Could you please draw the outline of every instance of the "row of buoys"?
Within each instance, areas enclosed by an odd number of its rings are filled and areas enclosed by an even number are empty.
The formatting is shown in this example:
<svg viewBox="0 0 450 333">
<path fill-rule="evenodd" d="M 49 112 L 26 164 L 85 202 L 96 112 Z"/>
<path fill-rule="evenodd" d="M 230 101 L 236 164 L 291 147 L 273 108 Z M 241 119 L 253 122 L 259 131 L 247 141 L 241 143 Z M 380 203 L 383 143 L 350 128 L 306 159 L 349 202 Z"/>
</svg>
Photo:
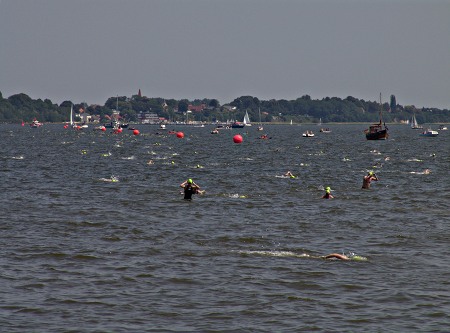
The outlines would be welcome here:
<svg viewBox="0 0 450 333">
<path fill-rule="evenodd" d="M 240 135 L 238 134 L 233 137 L 233 142 L 238 144 L 243 142 L 243 137 Z M 176 133 L 177 138 L 184 138 L 184 133 L 180 131 Z M 123 129 L 122 128 L 118 128 L 114 130 L 114 134 L 118 134 L 122 133 Z M 135 129 L 133 131 L 133 135 L 137 136 L 140 134 L 139 130 Z M 103 125 L 100 129 L 104 132 L 106 129 Z M 68 128 L 68 125 L 65 125 L 64 128 Z"/>
<path fill-rule="evenodd" d="M 233 142 L 238 144 L 243 142 L 243 137 L 240 135 L 238 134 L 233 137 Z M 184 138 L 184 133 L 180 131 L 176 133 L 177 138 Z"/>
</svg>

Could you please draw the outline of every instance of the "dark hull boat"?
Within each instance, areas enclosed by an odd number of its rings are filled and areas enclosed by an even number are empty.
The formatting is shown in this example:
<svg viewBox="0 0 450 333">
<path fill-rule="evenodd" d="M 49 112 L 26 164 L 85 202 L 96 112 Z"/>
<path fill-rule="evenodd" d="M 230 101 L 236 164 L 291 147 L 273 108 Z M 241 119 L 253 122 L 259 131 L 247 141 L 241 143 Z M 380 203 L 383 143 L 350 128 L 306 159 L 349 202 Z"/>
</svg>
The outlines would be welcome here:
<svg viewBox="0 0 450 333">
<path fill-rule="evenodd" d="M 379 123 L 370 125 L 369 129 L 365 130 L 366 138 L 368 140 L 384 140 L 388 139 L 389 134 L 388 133 L 388 129 L 382 120 L 382 109 L 381 96 L 381 92 L 380 95 L 380 114 L 379 112 L 380 119 Z M 384 125 L 383 127 L 382 124 Z"/>
<path fill-rule="evenodd" d="M 369 140 L 383 140 L 387 139 L 389 135 L 386 126 L 383 126 L 386 128 L 384 129 L 383 130 L 381 124 L 375 124 L 371 126 L 370 126 L 368 130 L 366 130 L 366 139 Z"/>
<path fill-rule="evenodd" d="M 245 126 L 245 124 L 240 122 L 236 122 L 232 123 L 231 127 L 234 128 L 244 128 Z"/>
</svg>

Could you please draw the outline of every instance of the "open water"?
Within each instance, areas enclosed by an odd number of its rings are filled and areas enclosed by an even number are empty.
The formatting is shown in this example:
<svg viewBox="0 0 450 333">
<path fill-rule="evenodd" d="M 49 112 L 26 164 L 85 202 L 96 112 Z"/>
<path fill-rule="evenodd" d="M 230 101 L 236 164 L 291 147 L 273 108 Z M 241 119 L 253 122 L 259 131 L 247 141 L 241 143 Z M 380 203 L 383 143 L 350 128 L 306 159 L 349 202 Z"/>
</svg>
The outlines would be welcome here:
<svg viewBox="0 0 450 333">
<path fill-rule="evenodd" d="M 15 332 L 448 332 L 450 328 L 450 185 L 450 131 L 441 131 L 438 137 L 428 138 L 404 125 L 390 125 L 390 139 L 386 141 L 367 141 L 363 132 L 365 125 L 330 125 L 331 133 L 319 133 L 319 126 L 265 125 L 265 131 L 271 139 L 261 140 L 255 128 L 223 130 L 217 135 L 210 134 L 212 127 L 199 128 L 187 126 L 173 127 L 185 134 L 183 140 L 167 133 L 159 134 L 156 126 L 137 126 L 141 133 L 138 137 L 126 130 L 120 135 L 92 130 L 76 131 L 57 125 L 46 124 L 37 129 L 12 125 L 0 125 L 1 214 L 0 219 L 0 332 Z M 189 201 L 182 200 L 179 184 L 191 177 L 207 192 Z M 367 261 L 324 260 L 319 257 L 332 252 L 353 253 L 366 257 Z M 361 190 L 362 178 L 371 169 L 380 177 L 370 190 Z M 333 200 L 320 199 L 326 186 L 332 187 Z M 243 144 L 233 144 L 232 136 L 242 132 Z M 316 133 L 315 138 L 303 138 L 302 133 L 308 129 Z M 288 170 L 299 177 L 295 179 L 279 177 Z"/>
</svg>

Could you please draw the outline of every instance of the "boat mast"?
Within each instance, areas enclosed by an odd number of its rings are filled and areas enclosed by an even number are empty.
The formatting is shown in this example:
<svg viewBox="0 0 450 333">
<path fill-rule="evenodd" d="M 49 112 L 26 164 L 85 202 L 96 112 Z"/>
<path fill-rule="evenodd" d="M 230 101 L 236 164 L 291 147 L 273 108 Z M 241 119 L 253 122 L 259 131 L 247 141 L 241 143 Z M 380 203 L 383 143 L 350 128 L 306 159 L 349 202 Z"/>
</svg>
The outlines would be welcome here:
<svg viewBox="0 0 450 333">
<path fill-rule="evenodd" d="M 380 127 L 382 123 L 382 106 L 381 95 L 381 91 L 380 93 L 380 109 L 379 113 L 380 119 Z"/>
</svg>

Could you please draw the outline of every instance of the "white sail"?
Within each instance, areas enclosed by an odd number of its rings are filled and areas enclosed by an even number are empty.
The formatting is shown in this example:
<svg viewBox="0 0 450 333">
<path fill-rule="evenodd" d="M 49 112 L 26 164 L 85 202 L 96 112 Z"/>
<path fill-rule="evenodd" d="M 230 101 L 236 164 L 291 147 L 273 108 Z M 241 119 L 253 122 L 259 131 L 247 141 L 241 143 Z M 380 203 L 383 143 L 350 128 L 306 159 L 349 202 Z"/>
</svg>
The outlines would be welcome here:
<svg viewBox="0 0 450 333">
<path fill-rule="evenodd" d="M 71 105 L 70 116 L 70 125 L 72 128 L 74 124 L 73 123 L 73 104 Z"/>
<path fill-rule="evenodd" d="M 419 125 L 416 119 L 415 114 L 414 114 L 411 120 L 411 128 L 414 129 L 422 129 L 423 127 Z"/>
<path fill-rule="evenodd" d="M 251 124 L 247 110 L 246 112 L 243 120 L 243 124 L 246 126 L 251 126 Z"/>
</svg>

